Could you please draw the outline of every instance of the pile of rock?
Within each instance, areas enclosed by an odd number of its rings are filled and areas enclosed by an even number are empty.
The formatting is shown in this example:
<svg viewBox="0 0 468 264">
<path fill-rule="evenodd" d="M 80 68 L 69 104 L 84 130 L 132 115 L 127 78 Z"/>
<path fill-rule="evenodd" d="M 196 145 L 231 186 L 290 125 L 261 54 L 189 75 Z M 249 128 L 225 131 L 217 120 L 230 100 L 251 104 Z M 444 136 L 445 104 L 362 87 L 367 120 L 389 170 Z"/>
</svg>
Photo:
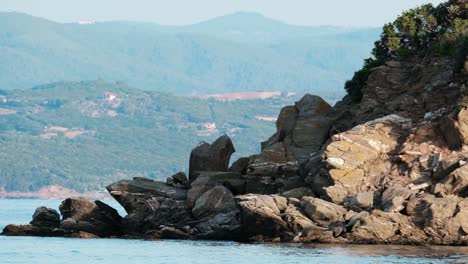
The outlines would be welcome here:
<svg viewBox="0 0 468 264">
<path fill-rule="evenodd" d="M 3 231 L 3 235 L 26 236 L 49 236 L 72 237 L 86 238 L 107 237 L 118 237 L 123 235 L 122 230 L 122 219 L 116 210 L 112 208 L 108 205 L 100 201 L 93 202 L 85 199 L 70 198 L 63 201 L 60 206 L 61 219 L 60 215 L 56 210 L 45 207 L 41 207 L 37 208 L 29 225 L 7 225 Z"/>
</svg>

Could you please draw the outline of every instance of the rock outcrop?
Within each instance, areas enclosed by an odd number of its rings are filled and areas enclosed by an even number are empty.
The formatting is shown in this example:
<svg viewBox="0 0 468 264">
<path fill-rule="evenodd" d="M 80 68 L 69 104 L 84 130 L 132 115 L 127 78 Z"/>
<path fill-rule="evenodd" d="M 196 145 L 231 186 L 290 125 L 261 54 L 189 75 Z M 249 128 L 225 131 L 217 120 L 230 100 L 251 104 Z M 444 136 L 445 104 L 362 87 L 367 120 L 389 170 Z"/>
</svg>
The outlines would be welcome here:
<svg viewBox="0 0 468 264">
<path fill-rule="evenodd" d="M 211 144 L 205 142 L 201 142 L 197 147 L 193 149 L 190 155 L 189 176 L 190 182 L 193 182 L 196 178 L 196 171 L 228 171 L 229 161 L 231 156 L 235 151 L 233 144 L 231 140 L 228 136 L 224 135 Z"/>
<path fill-rule="evenodd" d="M 224 135 L 211 144 L 203 142 L 191 151 L 189 177 L 180 172 L 168 178 L 165 183 L 143 178 L 119 181 L 108 186 L 107 191 L 126 209 L 127 215 L 122 218 L 106 204 L 78 199 L 66 199 L 59 208 L 63 219 L 52 209 L 41 207 L 36 210 L 30 225 L 20 226 L 8 225 L 2 233 L 6 235 L 69 236 L 76 237 L 136 237 L 150 239 L 209 239 L 242 241 L 348 243 L 468 245 L 468 110 L 467 106 L 457 102 L 467 101 L 466 68 L 456 72 L 456 63 L 452 57 L 430 52 L 396 61 L 388 60 L 379 66 L 371 68 L 359 102 L 349 95 L 332 107 L 318 96 L 306 95 L 292 106 L 286 106 L 281 110 L 276 125 L 276 133 L 261 145 L 261 153 L 237 160 L 229 168 L 230 158 L 235 150 L 230 138 Z"/>
</svg>

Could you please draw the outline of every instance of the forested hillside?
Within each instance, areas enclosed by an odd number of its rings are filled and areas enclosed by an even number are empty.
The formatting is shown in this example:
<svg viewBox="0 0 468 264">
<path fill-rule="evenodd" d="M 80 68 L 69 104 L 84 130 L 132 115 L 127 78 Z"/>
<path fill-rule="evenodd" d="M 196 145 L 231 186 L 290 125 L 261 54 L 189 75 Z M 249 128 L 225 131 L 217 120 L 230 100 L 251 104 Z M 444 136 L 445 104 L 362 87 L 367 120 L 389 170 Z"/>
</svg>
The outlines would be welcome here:
<svg viewBox="0 0 468 264">
<path fill-rule="evenodd" d="M 18 13 L 0 13 L 0 89 L 26 89 L 39 84 L 61 81 L 74 81 L 102 79 L 112 81 L 122 81 L 145 90 L 165 91 L 180 94 L 200 94 L 239 91 L 307 91 L 338 98 L 343 95 L 341 87 L 355 69 L 362 65 L 362 59 L 370 55 L 369 51 L 380 30 L 371 28 L 357 29 L 349 28 L 292 26 L 252 13 L 239 13 L 187 26 L 165 26 L 149 23 L 123 22 L 110 22 L 90 24 L 80 24 L 76 23 L 62 24 Z"/>
<path fill-rule="evenodd" d="M 203 100 L 135 89 L 121 83 L 108 83 L 101 81 L 66 82 L 40 86 L 28 90 L 0 91 L 0 187 L 9 190 L 34 191 L 43 186 L 55 184 L 81 191 L 99 188 L 119 179 L 137 176 L 163 179 L 179 171 L 187 169 L 190 150 L 202 140 L 211 141 L 226 132 L 233 139 L 237 152 L 236 156 L 247 155 L 258 152 L 260 147 L 259 142 L 266 139 L 275 129 L 274 120 L 277 116 L 281 107 L 294 101 L 297 97 L 286 94 L 263 100 L 240 100 L 228 102 L 217 101 L 213 99 Z"/>
</svg>

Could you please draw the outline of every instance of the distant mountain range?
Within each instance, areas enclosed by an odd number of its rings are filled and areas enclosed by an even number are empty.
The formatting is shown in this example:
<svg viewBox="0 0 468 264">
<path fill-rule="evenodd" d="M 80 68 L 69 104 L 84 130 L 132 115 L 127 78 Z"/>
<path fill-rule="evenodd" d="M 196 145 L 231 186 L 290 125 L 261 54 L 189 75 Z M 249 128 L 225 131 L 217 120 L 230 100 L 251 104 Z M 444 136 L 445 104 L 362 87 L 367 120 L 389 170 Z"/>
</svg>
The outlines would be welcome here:
<svg viewBox="0 0 468 264">
<path fill-rule="evenodd" d="M 126 22 L 107 22 L 90 24 L 68 23 L 63 24 L 19 13 L 0 13 L 0 90 L 25 89 L 43 83 L 102 79 L 112 81 L 122 81 L 145 90 L 161 91 L 179 94 L 201 94 L 246 91 L 306 91 L 319 94 L 328 98 L 339 97 L 343 94 L 343 84 L 362 63 L 362 59 L 369 55 L 373 43 L 381 29 L 371 28 L 311 27 L 290 25 L 252 13 L 236 13 L 188 26 L 165 26 L 152 23 Z"/>
</svg>

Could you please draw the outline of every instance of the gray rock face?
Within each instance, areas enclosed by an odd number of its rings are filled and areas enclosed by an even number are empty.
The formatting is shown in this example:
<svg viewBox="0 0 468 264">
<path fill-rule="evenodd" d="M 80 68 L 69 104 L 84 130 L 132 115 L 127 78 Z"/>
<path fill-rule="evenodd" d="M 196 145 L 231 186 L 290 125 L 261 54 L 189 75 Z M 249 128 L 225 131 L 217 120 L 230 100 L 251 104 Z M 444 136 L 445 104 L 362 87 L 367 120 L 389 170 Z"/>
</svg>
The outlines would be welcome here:
<svg viewBox="0 0 468 264">
<path fill-rule="evenodd" d="M 227 188 L 232 192 L 236 194 L 241 194 L 245 193 L 245 184 L 246 182 L 239 173 L 233 172 L 208 172 L 198 172 L 196 180 L 192 182 L 191 187 L 188 192 L 187 204 L 192 208 L 197 199 L 201 196 L 207 191 L 217 186 L 223 186 Z"/>
<path fill-rule="evenodd" d="M 330 126 L 330 122 L 326 116 L 331 110 L 331 106 L 320 97 L 307 94 L 293 106 L 287 106 L 282 109 L 277 120 L 277 132 L 266 142 L 262 142 L 262 153 L 254 159 L 256 163 L 268 162 L 275 163 L 297 162 L 301 163 L 308 160 L 309 154 L 318 151 L 328 137 Z"/>
<path fill-rule="evenodd" d="M 228 189 L 223 186 L 216 186 L 206 192 L 197 199 L 192 210 L 193 215 L 198 219 L 216 215 L 222 213 L 236 212 L 238 210 L 232 194 Z"/>
<path fill-rule="evenodd" d="M 160 182 L 149 180 L 133 179 L 135 180 L 122 180 L 112 184 L 106 187 L 108 191 L 112 194 L 114 192 L 123 192 L 132 193 L 149 194 L 151 195 L 165 197 L 177 200 L 185 200 L 187 196 L 187 190 L 182 189 L 169 186 L 162 182 Z M 127 208 L 125 205 L 124 207 L 126 210 Z M 130 204 L 127 206 L 131 206 Z"/>
<path fill-rule="evenodd" d="M 39 227 L 54 228 L 58 227 L 60 224 L 60 216 L 58 212 L 56 210 L 41 206 L 42 207 L 38 207 L 34 213 L 32 221 L 30 223 L 31 225 Z"/>
<path fill-rule="evenodd" d="M 235 151 L 234 147 L 230 138 L 226 135 L 224 135 L 211 144 L 204 142 L 200 143 L 197 147 L 193 149 L 190 155 L 189 176 L 190 182 L 193 182 L 196 178 L 195 172 L 200 171 L 228 171 L 229 161 L 231 156 Z"/>
<path fill-rule="evenodd" d="M 241 224 L 239 218 L 239 211 L 234 211 L 227 213 L 222 213 L 218 214 L 213 217 L 204 219 L 206 220 L 199 223 L 193 228 L 193 232 L 196 238 L 201 239 L 229 240 L 233 240 L 237 241 L 241 240 L 240 233 Z"/>
</svg>

